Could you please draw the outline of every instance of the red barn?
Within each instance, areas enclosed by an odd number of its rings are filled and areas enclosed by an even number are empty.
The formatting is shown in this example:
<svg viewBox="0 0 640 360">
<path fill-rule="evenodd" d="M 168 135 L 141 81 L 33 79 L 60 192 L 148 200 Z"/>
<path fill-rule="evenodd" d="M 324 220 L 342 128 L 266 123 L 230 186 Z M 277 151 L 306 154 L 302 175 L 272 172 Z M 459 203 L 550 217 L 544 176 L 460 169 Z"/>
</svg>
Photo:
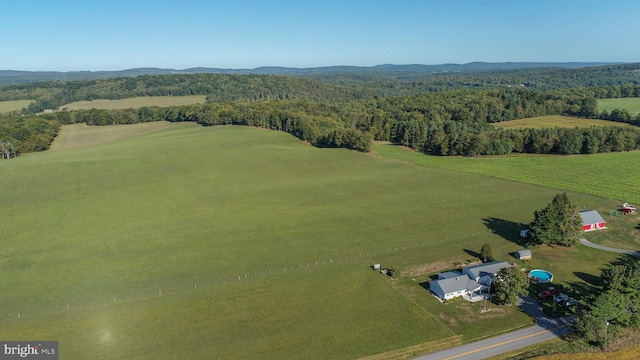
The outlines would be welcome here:
<svg viewBox="0 0 640 360">
<path fill-rule="evenodd" d="M 580 211 L 580 215 L 582 219 L 582 227 L 583 231 L 587 232 L 606 228 L 606 224 L 605 221 L 597 211 L 593 210 L 586 210 L 584 211 Z"/>
</svg>

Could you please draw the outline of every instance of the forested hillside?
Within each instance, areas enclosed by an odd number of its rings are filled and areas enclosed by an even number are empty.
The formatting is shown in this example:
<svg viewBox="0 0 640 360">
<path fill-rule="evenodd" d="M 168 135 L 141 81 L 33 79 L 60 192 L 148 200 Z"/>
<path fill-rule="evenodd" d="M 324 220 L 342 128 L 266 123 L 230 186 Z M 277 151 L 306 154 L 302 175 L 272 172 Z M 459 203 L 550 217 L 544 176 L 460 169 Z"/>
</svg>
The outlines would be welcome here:
<svg viewBox="0 0 640 360">
<path fill-rule="evenodd" d="M 409 72 L 404 79 L 389 80 L 398 74 L 360 76 L 345 74 L 316 77 L 324 81 L 289 76 L 204 74 L 184 75 L 149 75 L 119 79 L 27 84 L 0 87 L 0 100 L 32 99 L 37 100 L 21 113 L 0 116 L 0 138 L 4 157 L 9 158 L 21 153 L 47 149 L 61 124 L 84 123 L 91 125 L 125 124 L 154 121 L 192 121 L 206 126 L 228 124 L 246 125 L 284 131 L 312 144 L 323 147 L 342 147 L 369 152 L 373 139 L 389 141 L 428 153 L 440 155 L 499 155 L 513 152 L 528 153 L 582 154 L 640 149 L 640 118 L 622 109 L 597 112 L 597 98 L 640 97 L 639 63 L 579 69 L 540 69 L 478 72 L 466 74 L 445 74 L 416 81 Z M 33 115 L 47 109 L 55 109 L 72 101 L 99 99 L 118 99 L 139 96 L 177 95 L 207 95 L 207 104 L 169 107 L 143 107 L 138 109 L 58 111 L 51 114 Z M 493 127 L 491 123 L 545 115 L 562 115 L 583 118 L 598 118 L 628 123 L 637 126 L 563 129 L 559 128 L 507 130 Z"/>
</svg>

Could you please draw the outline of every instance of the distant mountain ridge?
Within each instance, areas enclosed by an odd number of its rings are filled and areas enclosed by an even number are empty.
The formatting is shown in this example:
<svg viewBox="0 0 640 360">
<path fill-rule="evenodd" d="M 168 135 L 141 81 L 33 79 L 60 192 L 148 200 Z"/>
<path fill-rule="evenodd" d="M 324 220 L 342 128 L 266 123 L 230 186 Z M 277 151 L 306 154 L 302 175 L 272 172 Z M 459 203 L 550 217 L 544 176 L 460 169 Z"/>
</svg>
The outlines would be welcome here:
<svg viewBox="0 0 640 360">
<path fill-rule="evenodd" d="M 573 69 L 589 67 L 626 64 L 623 62 L 473 62 L 464 64 L 449 64 L 431 65 L 413 64 L 403 65 L 385 64 L 368 67 L 362 66 L 337 66 L 302 68 L 267 66 L 250 69 L 234 69 L 199 67 L 189 68 L 181 70 L 146 67 L 114 71 L 72 71 L 68 72 L 46 71 L 34 71 L 0 70 L 0 85 L 52 81 L 69 81 L 105 79 L 123 77 L 132 77 L 145 75 L 184 74 L 211 73 L 234 74 L 286 75 L 293 76 L 298 76 L 324 74 L 369 73 L 425 73 L 464 72 L 545 68 L 558 68 Z"/>
</svg>

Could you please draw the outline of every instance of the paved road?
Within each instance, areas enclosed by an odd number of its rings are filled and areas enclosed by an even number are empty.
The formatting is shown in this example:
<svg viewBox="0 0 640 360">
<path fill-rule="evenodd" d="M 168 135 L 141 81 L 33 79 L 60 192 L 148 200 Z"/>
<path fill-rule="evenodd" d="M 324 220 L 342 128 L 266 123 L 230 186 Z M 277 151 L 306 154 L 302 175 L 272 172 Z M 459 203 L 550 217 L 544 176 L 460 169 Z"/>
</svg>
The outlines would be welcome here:
<svg viewBox="0 0 640 360">
<path fill-rule="evenodd" d="M 606 251 L 618 253 L 631 255 L 640 256 L 640 251 L 636 251 L 626 250 L 608 247 L 592 243 L 587 240 L 581 237 L 580 241 L 583 245 L 594 248 Z"/>
<path fill-rule="evenodd" d="M 522 310 L 536 320 L 536 325 L 531 326 L 509 333 L 430 354 L 415 358 L 415 360 L 472 360 L 483 359 L 501 354 L 566 335 L 572 331 L 571 324 L 572 318 L 566 317 L 552 319 L 545 316 L 537 302 L 532 297 L 521 297 L 517 304 Z"/>
<path fill-rule="evenodd" d="M 416 358 L 416 360 L 474 360 L 483 359 L 532 345 L 541 342 L 550 340 L 569 332 L 570 327 L 566 324 L 547 329 L 540 325 L 536 325 L 502 335 L 435 353 Z"/>
</svg>

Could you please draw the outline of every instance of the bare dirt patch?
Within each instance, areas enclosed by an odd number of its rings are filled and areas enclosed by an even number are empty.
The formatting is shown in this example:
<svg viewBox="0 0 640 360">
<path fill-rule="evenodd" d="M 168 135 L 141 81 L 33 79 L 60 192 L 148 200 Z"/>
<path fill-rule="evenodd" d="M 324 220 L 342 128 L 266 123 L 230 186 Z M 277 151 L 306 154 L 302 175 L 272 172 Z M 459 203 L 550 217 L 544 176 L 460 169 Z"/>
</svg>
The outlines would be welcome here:
<svg viewBox="0 0 640 360">
<path fill-rule="evenodd" d="M 411 277 L 416 277 L 424 275 L 436 273 L 451 269 L 453 267 L 452 263 L 443 261 L 436 262 L 412 266 L 407 268 L 402 271 L 402 276 Z"/>
</svg>

